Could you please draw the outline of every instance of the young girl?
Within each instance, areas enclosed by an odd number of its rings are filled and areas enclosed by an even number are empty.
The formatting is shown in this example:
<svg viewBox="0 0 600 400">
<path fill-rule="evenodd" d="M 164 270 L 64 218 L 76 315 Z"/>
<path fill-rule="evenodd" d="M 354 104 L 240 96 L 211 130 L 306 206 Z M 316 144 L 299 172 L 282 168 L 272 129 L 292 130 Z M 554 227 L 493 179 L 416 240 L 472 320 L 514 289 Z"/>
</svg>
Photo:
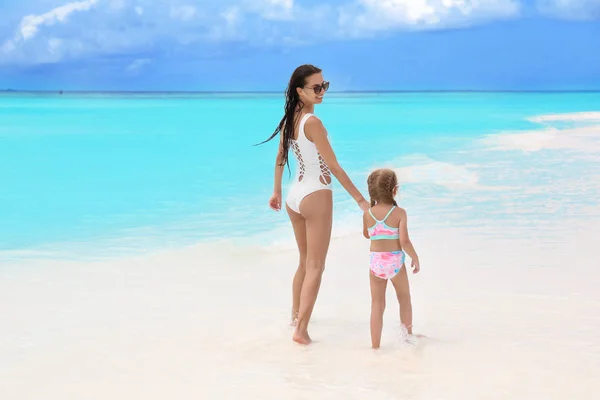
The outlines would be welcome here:
<svg viewBox="0 0 600 400">
<path fill-rule="evenodd" d="M 391 169 L 377 169 L 370 174 L 367 181 L 371 204 L 371 208 L 363 214 L 363 234 L 366 238 L 371 240 L 370 251 L 370 283 L 372 303 L 370 325 L 372 346 L 375 350 L 380 347 L 387 281 L 391 280 L 396 293 L 400 308 L 400 318 L 402 326 L 412 335 L 412 309 L 408 277 L 404 263 L 405 257 L 405 252 L 410 256 L 413 273 L 419 272 L 420 268 L 418 256 L 409 238 L 407 224 L 407 214 L 405 210 L 397 206 L 395 199 L 399 185 L 396 174 Z"/>
</svg>

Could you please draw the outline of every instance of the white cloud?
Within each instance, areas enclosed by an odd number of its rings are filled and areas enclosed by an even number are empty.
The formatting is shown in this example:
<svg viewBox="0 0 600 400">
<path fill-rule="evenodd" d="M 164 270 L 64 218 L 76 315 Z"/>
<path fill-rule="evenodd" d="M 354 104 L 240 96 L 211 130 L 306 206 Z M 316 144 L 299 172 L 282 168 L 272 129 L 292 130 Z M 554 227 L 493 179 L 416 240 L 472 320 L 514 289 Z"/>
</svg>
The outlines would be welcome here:
<svg viewBox="0 0 600 400">
<path fill-rule="evenodd" d="M 585 20 L 600 19 L 600 0 L 537 0 L 537 6 L 541 13 L 547 15 L 558 18 L 578 20 Z"/>
<path fill-rule="evenodd" d="M 357 0 L 352 8 L 341 8 L 339 21 L 342 33 L 354 36 L 366 35 L 372 32 L 394 29 L 402 29 L 415 30 L 449 28 L 469 25 L 495 19 L 513 18 L 519 15 L 520 9 L 520 2 L 516 0 Z"/>
<path fill-rule="evenodd" d="M 19 35 L 24 40 L 30 39 L 36 35 L 41 25 L 52 25 L 58 22 L 65 22 L 69 15 L 77 11 L 86 11 L 93 7 L 99 0 L 84 0 L 86 1 L 81 1 L 69 3 L 63 6 L 57 7 L 46 13 L 41 15 L 29 15 L 24 17 L 21 22 L 19 29 Z"/>
<path fill-rule="evenodd" d="M 293 46 L 326 40 L 375 35 L 383 31 L 399 29 L 436 29 L 474 24 L 493 19 L 515 17 L 519 12 L 519 2 L 515 0 L 338 0 L 337 5 L 303 5 L 301 0 L 218 0 L 198 2 L 198 0 L 79 0 L 42 12 L 23 17 L 13 36 L 0 45 L 0 63 L 32 64 L 107 55 L 128 55 L 134 53 L 141 59 L 148 54 L 173 53 L 178 51 L 189 52 L 188 46 L 225 41 L 245 42 L 254 45 L 272 45 Z"/>
<path fill-rule="evenodd" d="M 16 50 L 20 43 L 33 39 L 37 34 L 41 26 L 51 26 L 58 23 L 65 23 L 71 14 L 80 11 L 86 11 L 91 9 L 99 0 L 83 0 L 69 3 L 55 8 L 43 14 L 37 15 L 34 14 L 23 17 L 14 37 L 5 41 L 1 48 L 3 53 L 8 54 Z M 49 49 L 53 49 L 57 46 L 49 46 Z M 60 39 L 54 39 L 55 41 Z"/>
</svg>

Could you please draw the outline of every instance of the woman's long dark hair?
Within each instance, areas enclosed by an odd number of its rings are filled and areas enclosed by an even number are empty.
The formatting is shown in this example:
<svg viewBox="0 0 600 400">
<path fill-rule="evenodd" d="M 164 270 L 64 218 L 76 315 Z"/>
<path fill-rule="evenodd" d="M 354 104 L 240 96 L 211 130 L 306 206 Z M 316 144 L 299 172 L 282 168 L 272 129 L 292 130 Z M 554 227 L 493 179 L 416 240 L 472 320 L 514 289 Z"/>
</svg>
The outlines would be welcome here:
<svg viewBox="0 0 600 400">
<path fill-rule="evenodd" d="M 279 133 L 283 132 L 282 147 L 280 157 L 281 163 L 279 166 L 287 165 L 289 170 L 288 153 L 289 147 L 294 134 L 294 129 L 298 111 L 302 109 L 304 105 L 298 96 L 297 88 L 302 88 L 306 83 L 306 79 L 313 75 L 322 71 L 314 65 L 306 64 L 296 68 L 291 77 L 286 92 L 286 100 L 284 108 L 284 115 L 274 132 L 270 137 L 257 145 L 265 143 L 273 139 Z"/>
</svg>

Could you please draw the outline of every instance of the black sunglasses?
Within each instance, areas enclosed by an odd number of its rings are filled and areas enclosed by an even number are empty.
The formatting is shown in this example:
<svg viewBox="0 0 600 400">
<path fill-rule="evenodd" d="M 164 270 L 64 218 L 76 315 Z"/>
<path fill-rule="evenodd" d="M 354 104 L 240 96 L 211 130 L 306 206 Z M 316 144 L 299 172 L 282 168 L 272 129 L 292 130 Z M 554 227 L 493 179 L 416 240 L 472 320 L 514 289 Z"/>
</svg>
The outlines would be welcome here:
<svg viewBox="0 0 600 400">
<path fill-rule="evenodd" d="M 317 94 L 321 93 L 322 90 L 327 91 L 329 88 L 330 83 L 328 81 L 324 81 L 322 84 L 316 85 L 311 88 L 313 89 L 315 94 Z"/>
</svg>

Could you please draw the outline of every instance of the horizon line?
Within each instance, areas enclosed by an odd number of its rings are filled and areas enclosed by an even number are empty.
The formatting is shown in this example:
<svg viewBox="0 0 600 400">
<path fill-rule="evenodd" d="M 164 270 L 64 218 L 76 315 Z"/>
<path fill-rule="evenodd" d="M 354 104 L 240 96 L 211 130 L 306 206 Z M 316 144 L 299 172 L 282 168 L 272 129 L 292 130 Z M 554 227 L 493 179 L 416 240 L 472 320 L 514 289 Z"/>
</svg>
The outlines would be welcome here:
<svg viewBox="0 0 600 400">
<path fill-rule="evenodd" d="M 285 89 L 278 91 L 271 90 L 267 91 L 237 90 L 176 90 L 66 90 L 62 89 L 54 90 L 40 90 L 34 89 L 28 90 L 12 89 L 0 89 L 0 93 L 71 93 L 75 94 L 82 93 L 91 94 L 89 93 L 132 94 L 231 94 L 280 94 L 285 93 Z M 327 93 L 336 94 L 350 94 L 355 93 L 359 94 L 378 93 L 595 93 L 600 92 L 600 88 L 596 89 L 420 89 L 404 90 L 400 89 L 388 90 L 344 90 L 330 91 Z"/>
</svg>

